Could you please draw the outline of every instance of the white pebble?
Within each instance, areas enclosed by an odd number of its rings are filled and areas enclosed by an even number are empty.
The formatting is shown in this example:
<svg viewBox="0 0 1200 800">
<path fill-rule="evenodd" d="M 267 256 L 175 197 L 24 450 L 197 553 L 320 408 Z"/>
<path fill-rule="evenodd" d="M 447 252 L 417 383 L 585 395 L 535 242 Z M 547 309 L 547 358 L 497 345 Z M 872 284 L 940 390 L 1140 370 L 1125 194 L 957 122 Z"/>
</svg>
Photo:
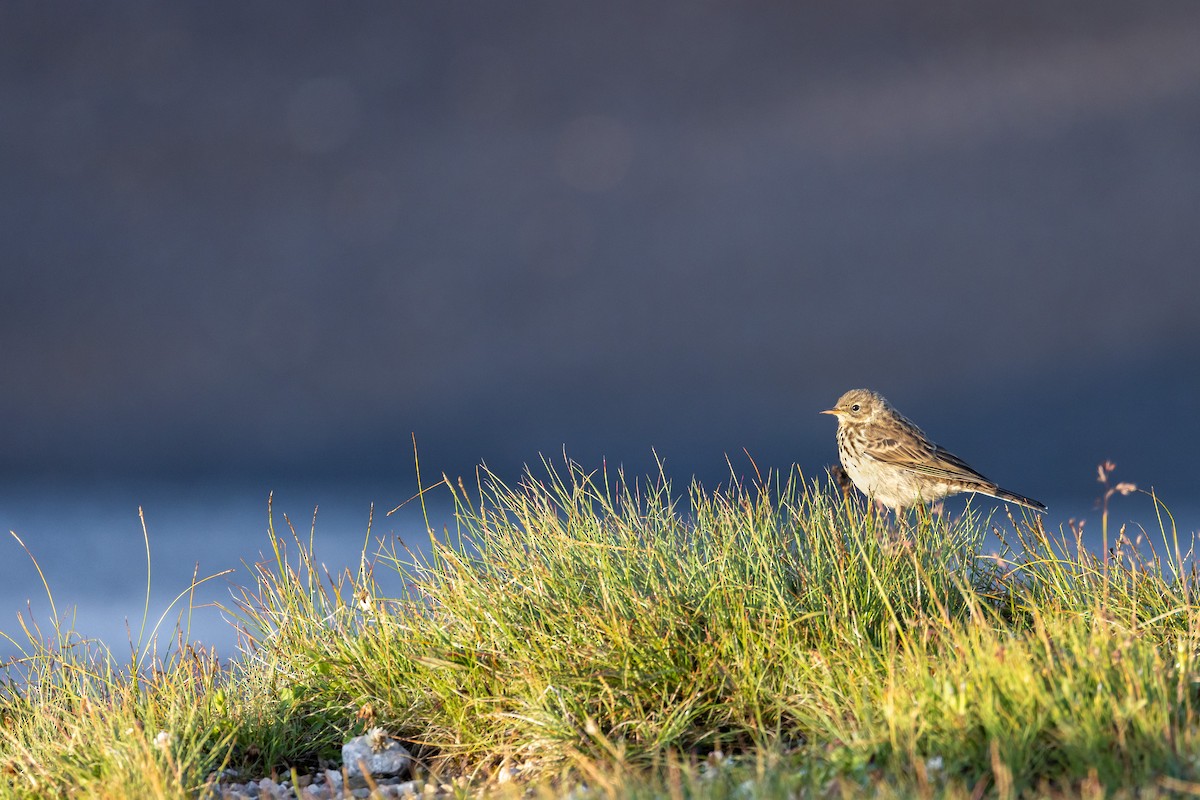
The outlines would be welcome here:
<svg viewBox="0 0 1200 800">
<path fill-rule="evenodd" d="M 383 730 L 378 728 L 365 735 L 353 738 L 344 744 L 342 750 L 343 765 L 350 779 L 362 778 L 364 769 L 375 778 L 400 775 L 408 771 L 411 760 L 409 752 L 398 742 L 387 736 Z"/>
</svg>

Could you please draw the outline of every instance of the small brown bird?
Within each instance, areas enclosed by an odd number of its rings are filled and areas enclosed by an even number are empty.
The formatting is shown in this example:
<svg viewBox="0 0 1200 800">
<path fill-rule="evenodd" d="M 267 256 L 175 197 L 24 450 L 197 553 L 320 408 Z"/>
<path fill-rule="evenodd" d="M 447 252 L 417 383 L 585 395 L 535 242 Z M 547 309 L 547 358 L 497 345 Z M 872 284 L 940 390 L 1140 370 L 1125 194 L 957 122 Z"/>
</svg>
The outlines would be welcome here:
<svg viewBox="0 0 1200 800">
<path fill-rule="evenodd" d="M 838 419 L 837 442 L 841 463 L 856 487 L 871 498 L 896 511 L 921 503 L 935 501 L 950 495 L 965 492 L 980 493 L 1042 512 L 1047 510 L 1045 504 L 1001 488 L 954 455 L 929 440 L 919 428 L 894 409 L 881 395 L 866 389 L 856 389 L 844 393 L 833 408 L 820 413 L 835 415 Z"/>
</svg>

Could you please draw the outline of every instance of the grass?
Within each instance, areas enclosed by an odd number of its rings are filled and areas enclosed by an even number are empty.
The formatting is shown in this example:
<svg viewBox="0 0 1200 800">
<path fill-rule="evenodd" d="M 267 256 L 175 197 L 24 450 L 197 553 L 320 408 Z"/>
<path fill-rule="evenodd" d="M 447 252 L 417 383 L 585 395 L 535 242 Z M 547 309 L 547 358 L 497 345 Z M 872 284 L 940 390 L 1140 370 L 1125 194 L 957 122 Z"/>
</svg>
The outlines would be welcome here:
<svg viewBox="0 0 1200 800">
<path fill-rule="evenodd" d="M 443 480 L 432 490 L 452 495 L 456 527 L 432 537 L 424 556 L 387 542 L 352 574 L 326 575 L 316 567 L 312 540 L 272 529 L 273 560 L 254 567 L 251 582 L 230 609 L 248 630 L 244 655 L 230 663 L 180 641 L 158 657 L 149 649 L 127 666 L 100 643 L 79 641 L 65 624 L 23 633 L 26 657 L 10 666 L 0 697 L 0 796 L 149 797 L 214 796 L 211 776 L 225 768 L 249 776 L 303 774 L 337 761 L 341 741 L 378 724 L 405 741 L 418 756 L 421 773 L 453 795 L 643 797 L 1083 797 L 1200 795 L 1200 608 L 1192 562 L 1156 497 L 1151 500 L 1162 521 L 1154 543 L 1108 531 L 1108 500 L 1132 488 L 1105 480 L 1102 554 L 1082 549 L 1078 531 L 1046 532 L 1037 517 L 1010 518 L 1000 527 L 974 509 L 955 519 L 914 512 L 898 522 L 824 482 L 807 482 L 797 473 L 678 493 L 663 477 L 634 481 L 568 463 L 509 486 L 487 474 L 473 488 Z M 1003 529 L 1008 540 L 999 555 L 985 555 L 990 536 Z"/>
</svg>

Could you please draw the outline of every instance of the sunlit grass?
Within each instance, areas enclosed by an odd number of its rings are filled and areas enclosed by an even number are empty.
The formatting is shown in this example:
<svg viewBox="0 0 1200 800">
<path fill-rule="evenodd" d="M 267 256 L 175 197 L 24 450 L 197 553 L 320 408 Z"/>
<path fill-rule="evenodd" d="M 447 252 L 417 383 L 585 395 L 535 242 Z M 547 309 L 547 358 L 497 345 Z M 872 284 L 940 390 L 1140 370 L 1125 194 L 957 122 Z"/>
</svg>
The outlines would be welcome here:
<svg viewBox="0 0 1200 800">
<path fill-rule="evenodd" d="M 402 738 L 419 757 L 420 771 L 464 791 L 553 797 L 570 790 L 602 796 L 1091 796 L 1105 788 L 1168 794 L 1200 789 L 1198 725 L 1200 619 L 1192 561 L 1165 513 L 1154 543 L 1108 530 L 1107 501 L 1122 491 L 1105 470 L 1104 553 L 1081 548 L 1077 531 L 1047 532 L 1036 515 L 993 521 L 974 509 L 955 519 L 915 512 L 898 521 L 825 482 L 807 482 L 797 473 L 731 481 L 721 489 L 677 491 L 662 476 L 636 480 L 568 464 L 544 466 L 512 487 L 487 474 L 471 485 L 444 480 L 431 490 L 453 496 L 453 529 L 434 532 L 421 554 L 387 541 L 352 573 L 323 574 L 309 535 L 272 528 L 273 558 L 258 566 L 230 610 L 246 629 L 244 654 L 228 663 L 205 651 L 175 646 L 159 657 L 144 647 L 132 668 L 95 643 L 80 642 L 60 623 L 47 637 L 33 628 L 0 698 L 0 796 L 168 797 L 201 795 L 221 768 L 249 775 L 304 773 L 335 762 L 342 740 L 375 724 Z"/>
</svg>

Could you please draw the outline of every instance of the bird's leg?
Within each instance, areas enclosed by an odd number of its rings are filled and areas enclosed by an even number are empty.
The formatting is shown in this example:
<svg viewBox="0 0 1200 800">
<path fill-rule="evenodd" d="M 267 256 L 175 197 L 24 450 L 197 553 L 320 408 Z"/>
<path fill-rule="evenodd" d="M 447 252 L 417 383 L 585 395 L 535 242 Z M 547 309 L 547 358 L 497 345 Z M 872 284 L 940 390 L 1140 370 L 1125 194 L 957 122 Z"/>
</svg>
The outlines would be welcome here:
<svg viewBox="0 0 1200 800">
<path fill-rule="evenodd" d="M 879 503 L 875 503 L 881 522 L 879 531 L 884 550 L 890 554 L 911 550 L 913 546 L 915 530 L 909 515 L 903 507 L 891 509 Z"/>
<path fill-rule="evenodd" d="M 892 540 L 898 546 L 909 550 L 915 545 L 923 523 L 928 519 L 928 513 L 923 503 L 918 503 L 913 506 L 895 509 L 895 524 L 892 530 Z"/>
<path fill-rule="evenodd" d="M 917 527 L 914 533 L 914 541 L 918 531 L 922 529 L 927 530 L 932 530 L 935 518 L 939 509 L 934 508 L 934 504 L 926 505 L 925 502 L 917 505 Z"/>
<path fill-rule="evenodd" d="M 904 512 L 902 508 L 893 509 L 878 501 L 871 501 L 877 517 L 879 530 L 889 541 L 896 543 L 904 540 L 903 530 L 905 526 Z"/>
</svg>

